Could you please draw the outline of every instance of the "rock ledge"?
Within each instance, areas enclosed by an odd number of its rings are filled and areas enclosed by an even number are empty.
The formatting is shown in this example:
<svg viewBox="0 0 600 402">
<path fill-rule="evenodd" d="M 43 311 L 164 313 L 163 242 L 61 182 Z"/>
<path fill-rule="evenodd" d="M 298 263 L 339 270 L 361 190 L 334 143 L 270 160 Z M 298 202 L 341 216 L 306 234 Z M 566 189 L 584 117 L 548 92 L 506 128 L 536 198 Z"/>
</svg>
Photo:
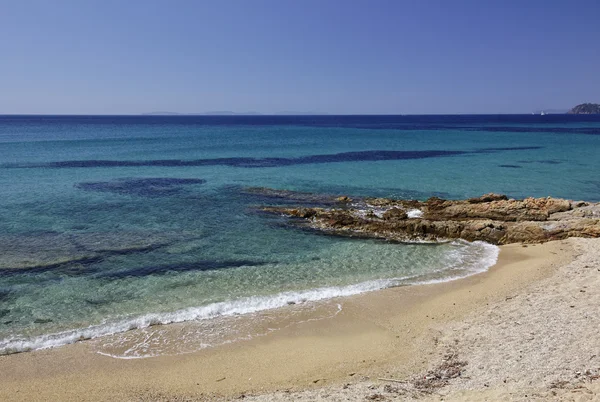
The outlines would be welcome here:
<svg viewBox="0 0 600 402">
<path fill-rule="evenodd" d="M 342 207 L 323 208 L 307 207 L 280 207 L 276 206 L 262 207 L 263 211 L 293 218 L 290 222 L 295 225 L 306 227 L 337 235 L 379 238 L 398 241 L 441 241 L 455 239 L 463 239 L 469 241 L 485 241 L 493 244 L 526 243 L 536 243 L 573 237 L 600 238 L 600 203 L 578 202 L 554 198 L 528 198 L 521 200 L 510 199 L 504 195 L 490 193 L 477 198 L 462 200 L 446 200 L 434 197 L 424 201 L 369 198 L 352 202 L 349 197 Z"/>
</svg>

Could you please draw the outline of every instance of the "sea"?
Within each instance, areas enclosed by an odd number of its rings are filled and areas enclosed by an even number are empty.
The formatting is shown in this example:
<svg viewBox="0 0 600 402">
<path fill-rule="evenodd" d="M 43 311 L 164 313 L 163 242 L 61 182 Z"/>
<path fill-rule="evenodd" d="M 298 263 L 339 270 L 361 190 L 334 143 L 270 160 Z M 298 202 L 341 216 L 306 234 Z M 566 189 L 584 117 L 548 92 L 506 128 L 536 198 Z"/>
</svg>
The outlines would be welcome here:
<svg viewBox="0 0 600 402">
<path fill-rule="evenodd" d="M 457 200 L 495 191 L 516 198 L 549 196 L 600 202 L 600 115 L 372 116 L 325 116 L 0 116 L 0 355 L 61 346 L 87 340 L 101 353 L 118 358 L 144 358 L 169 353 L 186 353 L 260 335 L 241 323 L 259 322 L 271 332 L 273 312 L 304 320 L 319 303 L 329 302 L 331 307 L 319 318 L 334 316 L 344 305 L 333 301 L 357 294 L 386 288 L 452 280 L 485 271 L 497 261 L 498 247 L 480 242 L 402 243 L 332 236 L 296 227 L 284 217 L 262 213 L 261 205 L 325 205 L 332 196 L 381 197 L 423 200 L 433 196 Z"/>
</svg>

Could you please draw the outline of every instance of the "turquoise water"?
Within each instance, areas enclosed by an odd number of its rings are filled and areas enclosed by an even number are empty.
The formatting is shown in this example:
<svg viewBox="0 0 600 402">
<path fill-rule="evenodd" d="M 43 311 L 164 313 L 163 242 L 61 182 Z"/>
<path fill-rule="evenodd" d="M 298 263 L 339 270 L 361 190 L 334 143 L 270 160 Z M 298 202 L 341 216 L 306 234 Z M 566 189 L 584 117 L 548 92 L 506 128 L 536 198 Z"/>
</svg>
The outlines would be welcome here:
<svg viewBox="0 0 600 402">
<path fill-rule="evenodd" d="M 482 243 L 407 244 L 329 237 L 288 227 L 284 219 L 258 213 L 256 206 L 292 202 L 246 191 L 250 187 L 266 187 L 316 193 L 424 199 L 433 195 L 450 198 L 470 197 L 493 191 L 514 197 L 549 196 L 600 201 L 600 119 L 592 116 L 458 116 L 152 117 L 0 117 L 0 354 L 70 343 L 82 337 L 96 337 L 161 323 L 208 320 L 280 307 L 292 302 L 313 301 L 392 286 L 454 278 L 488 269 L 498 250 Z"/>
</svg>

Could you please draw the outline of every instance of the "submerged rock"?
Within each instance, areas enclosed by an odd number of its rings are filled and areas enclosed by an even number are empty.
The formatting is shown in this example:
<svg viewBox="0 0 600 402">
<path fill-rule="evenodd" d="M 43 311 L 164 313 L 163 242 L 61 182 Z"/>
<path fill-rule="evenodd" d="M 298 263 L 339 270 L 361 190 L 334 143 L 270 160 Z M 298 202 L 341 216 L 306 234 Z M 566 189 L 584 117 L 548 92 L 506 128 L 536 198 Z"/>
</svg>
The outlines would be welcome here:
<svg viewBox="0 0 600 402">
<path fill-rule="evenodd" d="M 236 190 L 243 194 L 262 198 L 268 202 L 272 200 L 281 203 L 293 203 L 297 205 L 322 206 L 332 206 L 338 204 L 349 204 L 354 200 L 347 196 L 339 196 L 328 194 L 318 194 L 306 192 L 278 189 L 274 189 L 263 187 L 247 187 Z"/>
<path fill-rule="evenodd" d="M 184 186 L 203 184 L 207 181 L 202 179 L 182 178 L 120 178 L 111 181 L 95 182 L 84 182 L 76 184 L 75 187 L 85 191 L 102 192 L 112 193 L 124 195 L 132 195 L 146 197 L 151 197 L 168 196 L 180 193 Z"/>
<path fill-rule="evenodd" d="M 183 237 L 183 234 L 167 232 L 158 234 L 143 232 L 132 232 L 76 233 L 72 234 L 49 232 L 47 233 L 20 235 L 0 235 L 0 275 L 6 274 L 6 270 L 11 271 L 17 269 L 42 270 L 48 270 L 75 264 L 80 264 L 84 265 L 97 262 L 109 256 L 143 253 L 162 247 Z M 0 290 L 0 301 L 3 297 L 3 291 Z"/>
<path fill-rule="evenodd" d="M 437 197 L 433 197 L 424 202 L 412 200 L 397 200 L 380 198 L 364 200 L 368 206 L 378 208 L 378 213 L 356 209 L 264 207 L 263 211 L 298 218 L 293 224 L 309 227 L 333 234 L 348 236 L 363 236 L 401 241 L 416 240 L 434 241 L 460 238 L 469 241 L 480 240 L 495 244 L 519 243 L 534 243 L 571 237 L 600 237 L 600 205 L 554 198 L 528 198 L 521 200 L 510 199 L 505 195 L 489 193 L 480 197 L 463 200 L 445 200 Z"/>
<path fill-rule="evenodd" d="M 48 318 L 37 318 L 32 322 L 39 324 L 44 324 L 48 323 L 53 322 L 53 320 Z"/>
</svg>

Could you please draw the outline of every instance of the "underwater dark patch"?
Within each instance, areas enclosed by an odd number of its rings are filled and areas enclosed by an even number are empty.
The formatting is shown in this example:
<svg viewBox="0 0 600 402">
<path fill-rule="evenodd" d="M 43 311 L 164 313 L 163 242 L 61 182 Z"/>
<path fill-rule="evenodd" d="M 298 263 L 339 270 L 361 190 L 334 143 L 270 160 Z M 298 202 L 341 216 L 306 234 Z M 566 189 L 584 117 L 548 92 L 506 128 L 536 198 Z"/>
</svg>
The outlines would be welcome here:
<svg viewBox="0 0 600 402">
<path fill-rule="evenodd" d="M 85 299 L 85 302 L 90 305 L 95 306 L 107 305 L 112 303 L 112 302 L 106 299 Z"/>
<path fill-rule="evenodd" d="M 10 290 L 0 289 L 0 302 L 4 302 L 8 300 L 9 299 L 12 292 Z"/>
<path fill-rule="evenodd" d="M 8 168 L 86 168 L 109 167 L 156 167 L 225 166 L 248 168 L 257 168 L 291 166 L 296 165 L 353 162 L 364 162 L 419 159 L 456 156 L 481 153 L 489 153 L 505 151 L 532 150 L 544 148 L 540 146 L 526 146 L 522 147 L 484 148 L 473 150 L 427 150 L 409 151 L 379 150 L 348 152 L 333 154 L 311 155 L 294 158 L 263 158 L 241 157 L 222 158 L 191 160 L 165 160 L 121 161 L 97 160 L 52 162 L 40 164 L 6 164 L 1 166 Z M 174 183 L 173 180 L 182 180 L 187 181 L 196 179 L 122 179 L 111 182 L 99 182 L 81 183 L 76 186 L 85 190 L 144 195 L 163 195 L 184 184 L 199 184 L 186 182 Z"/>
<path fill-rule="evenodd" d="M 562 161 L 556 160 L 519 160 L 518 163 L 527 164 L 536 163 L 545 164 L 549 164 L 554 165 L 563 163 Z"/>
<path fill-rule="evenodd" d="M 77 265 L 87 265 L 99 262 L 103 259 L 100 255 L 87 257 L 75 258 L 68 261 L 57 263 L 43 264 L 20 268 L 7 268 L 0 270 L 0 277 L 16 276 L 26 274 L 37 274 L 49 271 L 56 271 L 57 273 L 66 274 L 73 271 L 78 272 L 80 269 L 73 267 Z"/>
<path fill-rule="evenodd" d="M 81 161 L 63 161 L 38 164 L 15 164 L 3 165 L 3 167 L 18 168 L 85 168 L 108 167 L 150 167 L 154 166 L 167 167 L 212 166 L 225 166 L 249 168 L 290 166 L 292 165 L 349 162 L 364 161 L 374 161 L 418 159 L 468 154 L 468 151 L 429 150 L 421 151 L 375 151 L 348 152 L 335 154 L 312 155 L 295 158 L 263 158 L 241 157 L 222 158 L 191 160 L 156 160 L 134 161 L 89 160 Z"/>
<path fill-rule="evenodd" d="M 336 199 L 341 196 L 349 196 L 354 202 L 370 198 L 381 197 L 399 199 L 420 199 L 424 200 L 433 196 L 446 199 L 460 198 L 459 194 L 455 196 L 445 192 L 425 192 L 399 188 L 385 187 L 371 188 L 345 185 L 343 186 L 329 185 L 325 188 L 320 188 L 318 183 L 301 181 L 294 183 L 304 188 L 316 189 L 316 192 L 295 191 L 282 189 L 275 189 L 263 187 L 246 187 L 235 185 L 227 186 L 222 189 L 231 195 L 227 198 L 235 197 L 243 199 L 244 202 L 252 204 L 247 208 L 250 212 L 261 214 L 260 208 L 265 205 L 299 205 L 307 207 L 320 207 L 335 206 L 341 209 L 348 205 Z"/>
<path fill-rule="evenodd" d="M 286 204 L 297 204 L 315 206 L 330 206 L 338 203 L 335 195 L 322 194 L 276 189 L 261 187 L 249 187 L 229 186 L 226 190 L 239 194 L 253 202 L 258 202 L 261 204 L 269 203 Z"/>
<path fill-rule="evenodd" d="M 35 318 L 33 322 L 37 324 L 44 324 L 53 322 L 53 320 L 49 318 Z"/>
<path fill-rule="evenodd" d="M 153 244 L 141 246 L 137 246 L 119 249 L 99 249 L 94 251 L 101 253 L 102 258 L 106 258 L 111 256 L 124 255 L 136 254 L 149 252 L 157 250 L 169 245 L 171 243 L 157 243 Z"/>
<path fill-rule="evenodd" d="M 507 168 L 522 168 L 522 166 L 518 165 L 506 164 L 497 165 L 500 167 Z"/>
<path fill-rule="evenodd" d="M 70 260 L 57 263 L 41 264 L 33 266 L 21 268 L 10 268 L 0 269 L 0 277 L 40 274 L 50 272 L 57 276 L 44 279 L 47 281 L 60 280 L 62 276 L 74 276 L 87 275 L 96 271 L 90 266 L 99 263 L 112 256 L 120 256 L 144 253 L 150 252 L 169 245 L 165 243 L 144 246 L 121 249 L 117 249 L 97 250 L 93 251 L 94 255 L 74 258 Z M 0 291 L 0 300 L 2 300 L 2 294 Z"/>
<path fill-rule="evenodd" d="M 557 165 L 555 164 L 560 164 L 563 162 L 556 160 L 539 160 L 538 163 L 546 164 Z"/>
<path fill-rule="evenodd" d="M 147 197 L 169 196 L 181 192 L 184 186 L 188 185 L 201 184 L 205 183 L 205 180 L 199 179 L 165 178 L 123 178 L 104 182 L 84 182 L 76 184 L 75 187 L 86 191 L 104 192 L 128 195 L 133 195 Z"/>
<path fill-rule="evenodd" d="M 544 148 L 541 146 L 522 146 L 520 147 L 498 147 L 484 148 L 478 149 L 473 152 L 478 153 L 484 153 L 497 152 L 508 151 L 529 150 L 536 150 Z"/>
</svg>

